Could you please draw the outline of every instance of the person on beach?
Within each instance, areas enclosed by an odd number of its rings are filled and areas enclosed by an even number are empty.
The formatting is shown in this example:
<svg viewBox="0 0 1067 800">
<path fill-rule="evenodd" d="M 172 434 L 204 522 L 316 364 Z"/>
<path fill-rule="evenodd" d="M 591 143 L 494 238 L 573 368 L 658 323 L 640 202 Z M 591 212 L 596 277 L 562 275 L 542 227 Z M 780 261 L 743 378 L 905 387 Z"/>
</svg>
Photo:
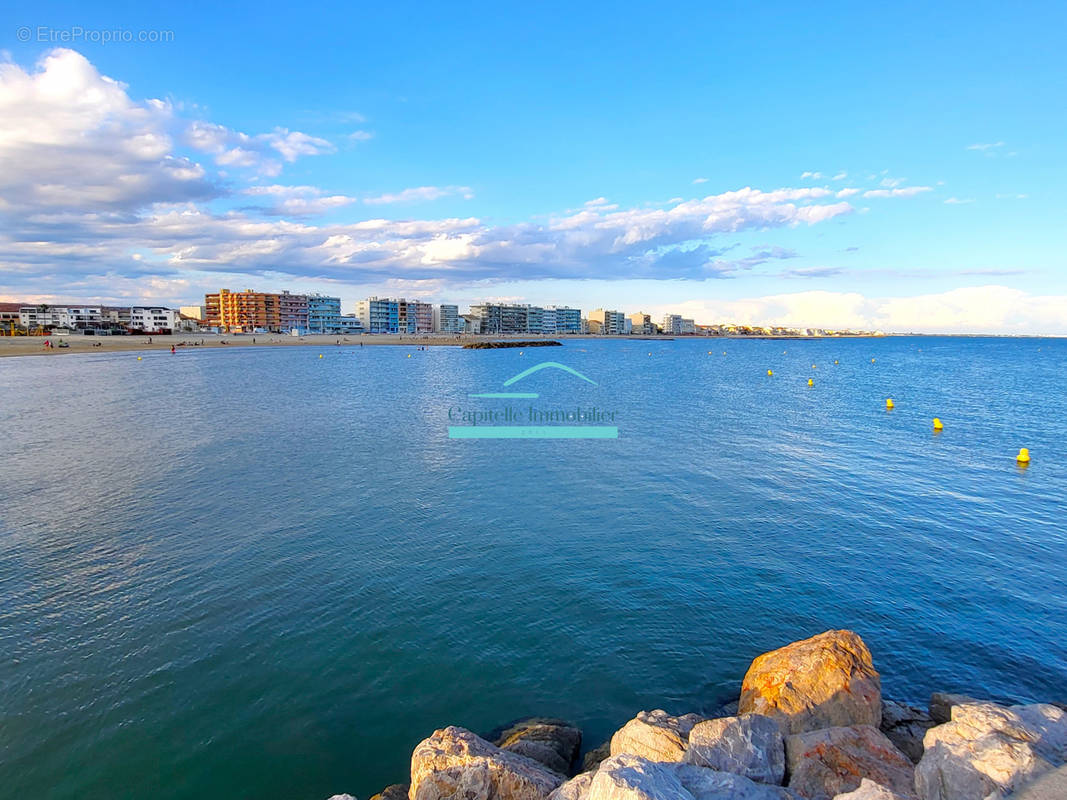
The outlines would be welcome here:
<svg viewBox="0 0 1067 800">
<path fill-rule="evenodd" d="M 171 352 L 172 354 L 176 353 L 176 349 L 174 345 L 172 344 L 171 348 Z"/>
</svg>

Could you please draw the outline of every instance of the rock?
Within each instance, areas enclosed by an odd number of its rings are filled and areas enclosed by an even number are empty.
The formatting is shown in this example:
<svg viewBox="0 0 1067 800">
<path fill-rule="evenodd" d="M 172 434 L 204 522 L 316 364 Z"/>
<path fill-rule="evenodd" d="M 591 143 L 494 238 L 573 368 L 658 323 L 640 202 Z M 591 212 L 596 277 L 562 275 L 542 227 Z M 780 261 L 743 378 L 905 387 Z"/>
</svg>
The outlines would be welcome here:
<svg viewBox="0 0 1067 800">
<path fill-rule="evenodd" d="M 377 794 L 372 796 L 369 800 L 407 800 L 410 788 L 409 784 L 395 784 L 387 787 Z"/>
<path fill-rule="evenodd" d="M 987 702 L 953 704 L 951 721 L 930 729 L 924 739 L 925 754 L 916 769 L 916 787 L 922 800 L 982 800 L 990 796 L 1006 795 L 1062 765 L 1067 758 L 1067 712 L 1048 704 L 1004 707 Z"/>
<path fill-rule="evenodd" d="M 657 762 L 630 754 L 619 754 L 606 760 L 594 776 L 589 791 L 581 800 L 795 800 L 786 789 L 756 783 L 741 776 L 677 762 Z"/>
<path fill-rule="evenodd" d="M 661 709 L 648 712 L 643 711 L 613 735 L 610 744 L 610 754 L 614 756 L 627 753 L 653 761 L 677 762 L 683 759 L 690 730 L 704 718 L 694 713 L 674 718 Z"/>
<path fill-rule="evenodd" d="M 584 772 L 562 784 L 549 795 L 548 800 L 585 800 L 589 791 L 596 770 Z"/>
<path fill-rule="evenodd" d="M 866 725 L 836 727 L 789 736 L 785 743 L 789 787 L 798 794 L 811 800 L 829 800 L 837 795 L 858 789 L 864 776 L 908 800 L 914 799 L 914 767 L 905 755 L 896 748 L 888 738 L 874 727 Z"/>
<path fill-rule="evenodd" d="M 936 724 L 943 724 L 951 720 L 951 710 L 954 705 L 965 703 L 976 703 L 985 702 L 966 695 L 936 692 L 931 695 L 929 707 L 929 715 Z"/>
<path fill-rule="evenodd" d="M 785 766 L 784 743 L 778 723 L 773 719 L 755 714 L 744 715 L 704 721 L 695 725 L 689 734 L 685 762 L 720 771 L 738 774 L 760 783 L 782 784 Z"/>
<path fill-rule="evenodd" d="M 891 700 L 882 700 L 882 719 L 880 730 L 914 763 L 918 763 L 923 753 L 923 738 L 927 730 L 935 724 L 931 717 L 921 709 Z"/>
<path fill-rule="evenodd" d="M 904 800 L 903 796 L 893 792 L 881 785 L 867 778 L 861 779 L 860 787 L 850 792 L 837 795 L 833 800 Z"/>
<path fill-rule="evenodd" d="M 462 798 L 466 800 L 543 800 L 563 782 L 563 777 L 540 763 L 521 755 L 501 749 L 463 728 L 451 726 L 435 732 L 417 746 L 412 754 L 410 800 L 443 800 L 447 798 Z"/>
<path fill-rule="evenodd" d="M 503 749 L 531 758 L 564 775 L 570 775 L 581 746 L 581 730 L 565 721 L 557 719 L 535 717 L 517 721 L 503 731 L 494 743 Z"/>
<path fill-rule="evenodd" d="M 595 770 L 601 762 L 608 758 L 611 754 L 610 750 L 611 744 L 610 739 L 593 750 L 588 751 L 584 756 L 582 767 L 583 771 Z"/>
<path fill-rule="evenodd" d="M 739 714 L 755 713 L 773 717 L 781 721 L 783 732 L 792 734 L 824 728 L 866 724 L 878 727 L 881 721 L 881 694 L 879 673 L 873 667 L 869 650 L 859 636 L 851 631 L 839 630 L 826 632 L 758 656 L 752 663 L 744 677 L 739 705 Z"/>
<path fill-rule="evenodd" d="M 1067 766 L 1063 766 L 1045 774 L 1032 783 L 1028 783 L 1012 795 L 1012 800 L 1062 800 L 1067 797 Z M 1060 703 L 1056 705 L 1062 709 Z"/>
</svg>

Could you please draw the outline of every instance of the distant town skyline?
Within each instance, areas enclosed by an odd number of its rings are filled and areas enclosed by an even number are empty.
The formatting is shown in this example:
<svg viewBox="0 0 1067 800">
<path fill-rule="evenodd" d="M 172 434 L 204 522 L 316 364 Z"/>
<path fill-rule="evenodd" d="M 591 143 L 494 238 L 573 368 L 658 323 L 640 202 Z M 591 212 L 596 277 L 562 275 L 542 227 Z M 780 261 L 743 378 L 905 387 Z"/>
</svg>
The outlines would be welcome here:
<svg viewBox="0 0 1067 800">
<path fill-rule="evenodd" d="M 1067 11 L 1055 6 L 1002 11 L 958 3 L 870 10 L 846 6 L 816 19 L 795 5 L 531 7 L 517 19 L 488 4 L 453 8 L 400 3 L 361 10 L 358 20 L 340 3 L 251 16 L 238 5 L 202 14 L 99 3 L 92 11 L 65 1 L 44 8 L 17 0 L 0 35 L 0 301 L 186 306 L 221 288 L 313 291 L 340 297 L 346 312 L 366 296 L 403 297 L 466 307 L 488 301 L 681 315 L 699 322 L 952 333 L 1067 334 L 1067 236 L 1060 187 L 1067 169 L 1061 89 L 1067 73 L 1058 42 Z M 133 41 L 102 41 L 93 31 L 130 31 Z M 137 41 L 143 30 L 170 34 Z"/>
</svg>

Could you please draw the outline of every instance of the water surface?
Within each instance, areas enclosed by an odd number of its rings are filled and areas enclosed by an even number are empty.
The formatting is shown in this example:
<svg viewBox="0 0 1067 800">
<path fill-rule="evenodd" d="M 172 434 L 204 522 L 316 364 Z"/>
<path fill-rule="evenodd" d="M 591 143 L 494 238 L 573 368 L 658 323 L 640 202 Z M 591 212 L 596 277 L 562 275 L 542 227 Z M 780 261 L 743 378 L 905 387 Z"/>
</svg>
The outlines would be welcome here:
<svg viewBox="0 0 1067 800">
<path fill-rule="evenodd" d="M 481 733 L 525 713 L 563 716 L 581 725 L 592 748 L 640 709 L 707 710 L 734 696 L 752 656 L 831 627 L 853 627 L 869 642 L 888 696 L 921 701 L 933 690 L 960 690 L 1006 700 L 1067 699 L 1066 340 L 896 338 L 808 341 L 577 341 L 547 351 L 383 347 L 258 349 L 104 354 L 0 359 L 0 795 L 16 798 L 237 798 L 319 800 L 342 790 L 364 797 L 405 777 L 411 748 L 436 727 L 458 723 Z M 522 382 L 545 403 L 616 410 L 618 441 L 457 441 L 446 438 L 448 408 L 470 406 L 469 392 L 497 391 L 515 373 L 550 357 L 597 380 L 595 387 L 553 370 Z M 1020 445 L 1034 454 L 1026 471 L 1013 463 Z"/>
</svg>

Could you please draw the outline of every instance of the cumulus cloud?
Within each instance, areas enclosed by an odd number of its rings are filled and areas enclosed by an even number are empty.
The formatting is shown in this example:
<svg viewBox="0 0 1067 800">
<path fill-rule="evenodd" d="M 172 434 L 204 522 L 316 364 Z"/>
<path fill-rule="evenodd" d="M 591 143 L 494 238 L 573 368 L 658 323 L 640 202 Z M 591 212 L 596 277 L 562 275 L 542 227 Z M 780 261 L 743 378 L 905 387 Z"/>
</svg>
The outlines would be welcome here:
<svg viewBox="0 0 1067 800">
<path fill-rule="evenodd" d="M 810 179 L 817 180 L 823 178 L 823 173 L 816 171 L 804 171 L 801 175 L 801 180 Z"/>
<path fill-rule="evenodd" d="M 267 201 L 265 205 L 256 208 L 264 213 L 282 216 L 303 216 L 318 215 L 330 210 L 346 206 L 358 202 L 357 198 L 338 194 L 329 195 L 319 188 L 311 186 L 297 186 L 269 185 L 267 186 L 251 186 L 241 191 L 246 195 L 263 198 Z"/>
<path fill-rule="evenodd" d="M 733 276 L 796 255 L 785 248 L 756 248 L 743 255 L 731 254 L 737 234 L 820 224 L 855 212 L 845 193 L 816 186 L 764 190 L 750 187 L 665 203 L 626 207 L 598 198 L 570 211 L 503 225 L 472 217 L 436 219 L 351 219 L 327 222 L 312 219 L 338 209 L 410 204 L 448 197 L 472 197 L 470 186 L 423 186 L 357 199 L 359 192 L 333 193 L 314 186 L 257 183 L 297 159 L 333 152 L 331 142 L 280 126 L 265 134 L 246 134 L 208 120 L 186 120 L 166 101 L 130 99 L 125 85 L 102 75 L 78 52 L 54 49 L 33 70 L 0 63 L 0 292 L 49 295 L 59 284 L 87 298 L 136 281 L 161 292 L 181 290 L 182 281 L 268 276 L 273 283 L 400 281 L 407 285 L 526 279 L 698 279 Z M 182 145 L 211 156 L 208 167 L 180 154 Z M 882 189 L 894 198 L 929 189 Z M 236 207 L 218 208 L 224 195 Z"/>
<path fill-rule="evenodd" d="M 199 164 L 174 154 L 170 131 L 174 110 L 165 101 L 149 100 L 138 103 L 127 97 L 125 85 L 99 74 L 86 58 L 72 50 L 55 50 L 46 55 L 31 73 L 12 63 L 0 64 L 0 211 L 55 212 L 91 207 L 98 213 L 130 211 L 151 202 L 175 202 L 211 199 L 222 192 Z"/>
<path fill-rule="evenodd" d="M 925 192 L 932 191 L 932 187 L 926 186 L 913 186 L 911 187 L 869 190 L 862 193 L 864 198 L 883 198 L 910 197 Z"/>
<path fill-rule="evenodd" d="M 253 168 L 263 175 L 274 176 L 281 172 L 282 166 L 278 159 L 291 163 L 303 156 L 310 156 L 333 152 L 335 148 L 327 140 L 283 128 L 277 128 L 269 133 L 252 136 L 214 123 L 199 120 L 191 123 L 185 133 L 185 143 L 197 150 L 214 156 L 217 164 L 224 166 Z"/>
<path fill-rule="evenodd" d="M 376 196 L 365 198 L 364 203 L 371 205 L 394 204 L 403 204 L 425 202 L 431 201 L 451 196 L 459 196 L 465 199 L 472 199 L 474 195 L 470 187 L 462 186 L 446 186 L 442 187 L 430 186 L 422 186 L 407 189 L 394 193 L 388 193 Z"/>
</svg>

